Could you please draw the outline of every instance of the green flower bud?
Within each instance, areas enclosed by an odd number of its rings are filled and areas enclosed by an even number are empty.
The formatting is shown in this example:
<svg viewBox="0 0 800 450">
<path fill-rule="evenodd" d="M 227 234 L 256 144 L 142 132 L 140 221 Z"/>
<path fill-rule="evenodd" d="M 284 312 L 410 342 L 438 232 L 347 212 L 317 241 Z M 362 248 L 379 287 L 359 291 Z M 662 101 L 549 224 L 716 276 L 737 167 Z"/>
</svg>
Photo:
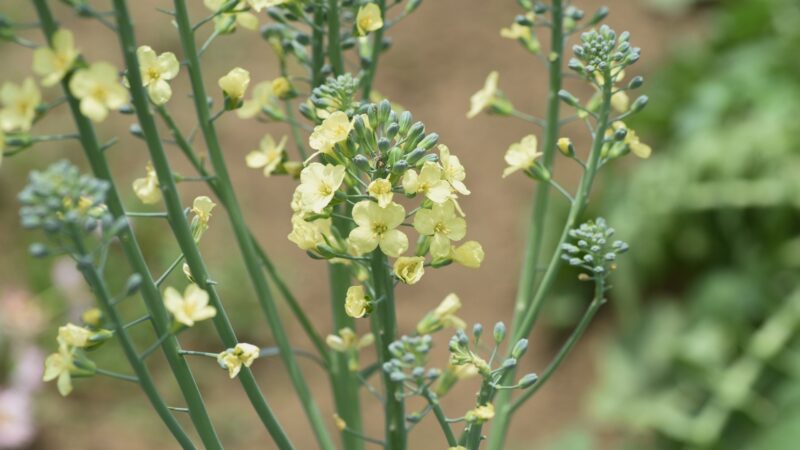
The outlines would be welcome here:
<svg viewBox="0 0 800 450">
<path fill-rule="evenodd" d="M 534 385 L 538 380 L 538 376 L 533 373 L 532 373 L 524 375 L 518 382 L 520 388 L 525 389 L 526 389 Z"/>
<path fill-rule="evenodd" d="M 506 333 L 506 327 L 503 322 L 497 322 L 494 328 L 493 332 L 493 336 L 496 343 L 499 344 L 505 339 Z"/>
<path fill-rule="evenodd" d="M 513 348 L 511 352 L 512 357 L 518 359 L 522 357 L 527 350 L 528 346 L 528 340 L 523 338 L 518 341 Z"/>
</svg>

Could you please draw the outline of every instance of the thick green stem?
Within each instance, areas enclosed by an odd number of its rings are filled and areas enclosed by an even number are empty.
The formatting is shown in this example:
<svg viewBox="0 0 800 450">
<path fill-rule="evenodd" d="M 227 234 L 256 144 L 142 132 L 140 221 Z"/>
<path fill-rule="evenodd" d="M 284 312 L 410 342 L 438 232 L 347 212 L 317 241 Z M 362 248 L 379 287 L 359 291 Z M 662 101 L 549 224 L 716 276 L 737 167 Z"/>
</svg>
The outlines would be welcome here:
<svg viewBox="0 0 800 450">
<path fill-rule="evenodd" d="M 327 13 L 328 27 L 328 57 L 333 70 L 334 75 L 338 76 L 344 73 L 344 63 L 340 40 L 340 30 L 338 4 L 339 0 L 329 0 Z"/>
<path fill-rule="evenodd" d="M 187 404 L 189 415 L 204 446 L 210 449 L 222 448 L 213 425 L 208 415 L 202 396 L 186 361 L 179 355 L 180 345 L 174 336 L 162 342 L 162 349 Z M 92 169 L 94 176 L 109 183 L 106 201 L 110 213 L 117 219 L 125 217 L 125 210 L 113 180 L 109 166 L 99 144 L 93 127 L 89 120 L 81 114 L 78 100 L 71 95 L 68 88 L 68 78 L 62 82 L 62 87 L 80 135 L 82 146 Z M 165 335 L 169 329 L 170 321 L 159 291 L 151 275 L 134 233 L 128 228 L 118 235 L 124 253 L 132 269 L 142 277 L 142 283 L 140 291 L 157 336 Z M 45 0 L 35 0 L 34 4 L 40 19 L 42 28 L 49 42 L 57 27 Z"/>
<path fill-rule="evenodd" d="M 347 424 L 348 428 L 356 433 L 341 432 L 342 445 L 346 449 L 360 450 L 364 448 L 364 441 L 357 436 L 363 433 L 363 427 L 359 396 L 359 381 L 357 377 L 357 372 L 350 370 L 348 357 L 347 353 L 330 351 L 331 367 L 331 381 L 333 388 L 337 413 Z M 342 264 L 329 264 L 329 281 L 334 332 L 346 327 L 355 329 L 354 320 L 345 313 L 344 305 L 346 292 L 350 285 L 350 271 L 348 267 Z M 347 224 L 335 219 L 333 224 L 339 229 L 347 230 Z"/>
<path fill-rule="evenodd" d="M 314 27 L 312 31 L 312 57 L 311 72 L 312 88 L 319 86 L 324 82 L 322 74 L 322 70 L 325 60 L 324 37 L 325 15 L 325 8 L 323 0 L 314 2 L 313 19 Z"/>
<path fill-rule="evenodd" d="M 212 124 L 200 67 L 200 63 L 185 0 L 174 0 L 175 16 L 191 82 L 194 102 L 199 124 L 209 153 L 209 157 L 217 178 L 220 199 L 226 208 L 235 237 L 257 297 L 268 322 L 277 345 L 281 350 L 281 356 L 291 380 L 311 424 L 321 448 L 328 450 L 334 449 L 334 445 L 293 353 L 279 313 L 260 263 L 254 244 L 246 224 L 233 188 L 215 130 Z"/>
<path fill-rule="evenodd" d="M 475 422 L 468 425 L 465 430 L 465 438 L 463 443 L 467 450 L 478 450 L 481 442 L 483 424 Z M 476 405 L 480 406 L 484 405 L 491 401 L 491 398 L 495 392 L 488 381 L 484 380 L 484 381 L 478 394 Z"/>
<path fill-rule="evenodd" d="M 586 311 L 573 332 L 565 343 L 534 385 L 508 406 L 508 415 L 512 414 L 526 401 L 545 385 L 552 375 L 560 366 L 580 339 L 605 301 L 604 297 L 605 285 L 604 279 L 601 277 L 595 281 L 595 290 L 593 299 Z"/>
<path fill-rule="evenodd" d="M 374 32 L 372 40 L 372 52 L 369 61 L 369 65 L 363 79 L 363 98 L 365 101 L 369 101 L 373 83 L 376 75 L 379 60 L 383 47 L 383 42 L 384 26 Z M 377 5 L 379 6 L 384 23 L 386 22 L 385 13 L 385 0 L 377 0 Z"/>
<path fill-rule="evenodd" d="M 194 445 L 170 411 L 157 389 L 148 369 L 140 358 L 121 318 L 112 304 L 112 298 L 96 268 L 92 265 L 91 260 L 81 241 L 78 230 L 74 240 L 80 254 L 80 259 L 78 267 L 92 289 L 97 299 L 108 318 L 114 329 L 116 337 L 138 380 L 139 384 L 158 414 L 175 438 L 184 449 L 195 449 Z"/>
<path fill-rule="evenodd" d="M 378 354 L 381 365 L 389 361 L 392 357 L 388 347 L 397 337 L 397 324 L 394 294 L 394 285 L 389 269 L 386 256 L 377 248 L 373 253 L 371 259 L 371 270 L 373 286 L 375 290 L 375 295 L 378 300 L 373 317 L 373 327 Z M 381 370 L 381 373 L 385 391 L 385 424 L 386 450 L 406 450 L 406 439 L 404 401 L 402 397 L 402 385 L 392 380 L 387 372 Z"/>
<path fill-rule="evenodd" d="M 605 139 L 605 132 L 609 125 L 610 103 L 612 92 L 612 83 L 606 83 L 602 88 L 602 101 L 592 147 L 590 151 L 588 163 L 557 244 L 546 271 L 530 305 L 519 322 L 518 328 L 513 332 L 511 342 L 515 342 L 529 335 L 537 319 L 544 301 L 557 277 L 561 262 L 562 244 L 567 240 L 569 231 L 575 227 L 579 216 L 585 209 L 599 165 L 601 152 Z M 500 450 L 509 425 L 510 417 L 510 410 L 507 406 L 510 397 L 504 390 L 497 400 L 495 407 L 497 412 L 493 421 L 489 450 Z M 515 371 L 511 370 L 508 375 L 513 376 Z"/>
<path fill-rule="evenodd" d="M 196 283 L 209 294 L 210 302 L 218 310 L 213 322 L 225 346 L 234 347 L 238 341 L 214 285 L 210 280 L 204 263 L 194 239 L 178 195 L 172 171 L 167 158 L 153 117 L 149 109 L 147 94 L 143 86 L 136 51 L 136 44 L 132 23 L 125 0 L 114 0 L 113 3 L 118 25 L 120 41 L 127 69 L 133 105 L 137 115 L 158 180 L 167 210 L 171 227 Z M 245 367 L 240 373 L 239 378 L 249 398 L 260 418 L 280 449 L 292 449 L 293 447 L 263 396 L 251 371 Z"/>
<path fill-rule="evenodd" d="M 542 163 L 551 173 L 556 153 L 556 144 L 560 128 L 560 101 L 558 94 L 562 87 L 562 65 L 564 49 L 563 17 L 562 0 L 553 0 L 551 8 L 552 15 L 551 38 L 551 54 L 555 56 L 549 63 L 549 82 L 547 111 L 542 151 Z M 515 330 L 531 302 L 533 289 L 535 282 L 543 238 L 549 197 L 549 183 L 539 183 L 535 196 L 529 227 L 522 270 L 518 285 L 517 294 L 511 330 Z"/>
</svg>

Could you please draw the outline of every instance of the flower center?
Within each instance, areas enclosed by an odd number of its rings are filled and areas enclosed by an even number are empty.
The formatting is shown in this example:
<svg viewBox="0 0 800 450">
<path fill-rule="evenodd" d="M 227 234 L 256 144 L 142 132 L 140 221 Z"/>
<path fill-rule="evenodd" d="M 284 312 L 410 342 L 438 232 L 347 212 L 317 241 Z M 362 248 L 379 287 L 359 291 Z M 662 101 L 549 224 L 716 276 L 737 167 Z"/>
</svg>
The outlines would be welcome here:
<svg viewBox="0 0 800 450">
<path fill-rule="evenodd" d="M 375 233 L 380 235 L 385 233 L 388 231 L 388 227 L 384 224 L 382 223 L 376 223 L 372 225 L 372 229 Z"/>
</svg>

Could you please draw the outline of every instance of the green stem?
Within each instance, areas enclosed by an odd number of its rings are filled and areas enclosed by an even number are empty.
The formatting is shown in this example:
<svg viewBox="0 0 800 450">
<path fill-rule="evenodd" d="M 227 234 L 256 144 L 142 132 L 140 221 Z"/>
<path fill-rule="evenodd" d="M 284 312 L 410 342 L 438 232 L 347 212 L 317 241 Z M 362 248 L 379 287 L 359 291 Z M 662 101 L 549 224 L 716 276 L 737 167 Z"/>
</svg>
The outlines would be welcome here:
<svg viewBox="0 0 800 450">
<path fill-rule="evenodd" d="M 340 41 L 340 31 L 338 6 L 339 0 L 328 0 L 328 8 L 327 12 L 328 24 L 328 57 L 332 67 L 334 75 L 337 76 L 344 73 L 344 65 L 342 51 Z"/>
<path fill-rule="evenodd" d="M 266 253 L 256 240 L 251 231 L 250 235 L 262 264 L 275 284 L 292 312 L 321 356 L 324 358 L 328 350 L 320 336 L 287 285 Z M 209 173 L 203 166 L 200 160 L 196 155 L 191 145 L 178 128 L 169 114 L 163 107 L 158 110 L 168 128 L 172 134 L 179 148 L 199 174 L 204 177 L 208 177 Z M 221 197 L 218 185 L 215 177 L 213 180 L 207 179 L 207 185 L 217 197 Z"/>
<path fill-rule="evenodd" d="M 173 337 L 162 342 L 162 350 L 174 375 L 189 408 L 189 416 L 205 447 L 211 449 L 221 449 L 222 447 L 208 414 L 201 394 L 188 365 L 178 353 L 179 347 L 177 338 Z M 69 79 L 65 78 L 62 82 L 62 87 L 80 135 L 82 145 L 95 177 L 108 182 L 109 188 L 107 192 L 106 204 L 116 220 L 125 217 L 125 211 L 111 174 L 110 168 L 90 122 L 81 112 L 78 100 L 70 94 L 68 87 Z M 160 336 L 169 331 L 170 320 L 164 305 L 158 288 L 155 284 L 134 233 L 129 226 L 118 235 L 122 249 L 132 269 L 142 277 L 142 283 L 140 291 L 156 334 Z M 35 0 L 34 3 L 45 34 L 49 42 L 58 27 L 45 0 Z"/>
<path fill-rule="evenodd" d="M 364 76 L 363 87 L 363 100 L 369 101 L 373 83 L 376 75 L 378 63 L 382 49 L 383 36 L 385 27 L 382 27 L 374 32 L 372 43 L 372 52 L 369 61 L 369 66 Z M 381 17 L 385 20 L 385 15 L 386 9 L 385 4 L 385 0 L 378 0 L 376 2 L 380 9 L 381 13 Z"/>
<path fill-rule="evenodd" d="M 129 382 L 135 383 L 139 384 L 139 380 L 137 377 L 123 374 L 112 371 L 99 368 L 95 368 L 96 373 L 107 377 Z"/>
<path fill-rule="evenodd" d="M 431 392 L 429 388 L 425 387 L 422 391 L 422 394 L 426 399 L 431 407 L 438 422 L 445 436 L 449 448 L 450 447 L 456 447 L 458 444 L 457 440 L 452 430 L 442 409 L 437 396 L 435 393 Z"/>
<path fill-rule="evenodd" d="M 192 235 L 190 227 L 183 210 L 171 168 L 168 161 L 153 117 L 150 113 L 147 94 L 143 86 L 136 51 L 136 43 L 132 23 L 125 0 L 114 0 L 113 3 L 119 28 L 119 37 L 126 65 L 133 105 L 145 138 L 146 144 L 154 166 L 167 210 L 171 227 L 196 283 L 209 294 L 210 302 L 218 311 L 213 320 L 216 329 L 226 347 L 234 347 L 238 341 L 213 283 L 209 283 L 209 277 L 202 257 Z M 260 418 L 280 449 L 292 449 L 293 447 L 263 396 L 251 371 L 245 367 L 239 375 L 239 379 Z M 182 6 L 182 16 L 176 18 L 184 31 L 189 28 L 184 2 L 176 2 L 178 6 Z M 196 52 L 193 52 L 194 60 L 196 65 Z"/>
<path fill-rule="evenodd" d="M 311 76 L 312 88 L 319 86 L 324 82 L 322 74 L 322 68 L 325 61 L 324 38 L 325 12 L 324 1 L 314 1 L 313 21 L 314 25 L 312 33 L 312 55 Z"/>
<path fill-rule="evenodd" d="M 120 316 L 112 305 L 112 298 L 97 270 L 91 263 L 87 252 L 80 239 L 80 232 L 76 231 L 74 241 L 81 259 L 78 264 L 79 269 L 90 286 L 113 327 L 119 343 L 135 374 L 139 384 L 159 416 L 179 443 L 185 449 L 196 449 L 194 445 L 170 411 L 157 389 L 148 369 L 140 358 Z"/>
<path fill-rule="evenodd" d="M 371 261 L 371 273 L 376 298 L 384 299 L 377 303 L 373 319 L 373 326 L 377 351 L 381 365 L 389 361 L 392 357 L 388 347 L 397 337 L 397 324 L 394 293 L 394 284 L 387 265 L 387 257 L 377 248 L 372 254 Z M 403 398 L 398 395 L 402 393 L 401 385 L 391 379 L 389 374 L 381 370 L 385 393 L 385 430 L 387 450 L 406 450 L 406 440 L 404 402 Z"/>
<path fill-rule="evenodd" d="M 512 337 L 518 329 L 526 311 L 530 308 L 533 297 L 533 289 L 537 276 L 549 200 L 549 183 L 539 183 L 534 199 L 534 204 L 532 208 L 521 274 L 518 284 L 511 329 Z M 553 0 L 551 7 L 552 18 L 551 35 L 551 54 L 556 56 L 549 64 L 549 74 L 548 99 L 542 151 L 542 163 L 549 172 L 553 174 L 553 165 L 556 153 L 556 144 L 560 128 L 560 101 L 558 94 L 562 87 L 562 71 L 565 36 L 563 30 L 563 9 L 562 0 Z M 490 435 L 489 450 L 501 450 L 508 428 L 508 416 L 501 415 L 493 420 Z M 511 397 L 511 391 L 501 391 L 498 395 L 496 403 L 501 406 L 507 404 Z"/>
<path fill-rule="evenodd" d="M 283 100 L 286 117 L 286 119 L 290 126 L 290 130 L 301 160 L 305 161 L 307 158 L 307 153 L 300 134 L 300 128 L 296 118 L 293 105 L 290 99 Z M 288 73 L 285 61 L 281 56 L 280 61 L 280 72 L 282 76 L 288 79 Z"/>
<path fill-rule="evenodd" d="M 534 385 L 508 406 L 509 411 L 505 414 L 511 415 L 526 401 L 545 385 L 552 375 L 560 366 L 580 339 L 605 301 L 604 297 L 605 285 L 604 279 L 601 277 L 595 281 L 595 291 L 593 300 L 576 327 L 568 339 Z"/>
<path fill-rule="evenodd" d="M 478 450 L 481 442 L 483 423 L 474 422 L 469 424 L 468 424 L 465 430 L 465 438 L 464 443 L 467 450 Z M 480 406 L 484 405 L 491 401 L 494 391 L 490 384 L 487 380 L 484 380 L 478 395 L 476 404 Z"/>
<path fill-rule="evenodd" d="M 321 447 L 326 450 L 332 450 L 334 445 L 293 353 L 279 313 L 260 263 L 254 244 L 246 224 L 233 188 L 215 130 L 211 121 L 195 42 L 185 0 L 174 0 L 176 17 L 181 42 L 187 61 L 187 67 L 191 81 L 193 97 L 198 120 L 209 154 L 210 161 L 215 171 L 218 181 L 218 189 L 221 202 L 225 205 L 232 228 L 250 278 L 254 286 L 258 300 L 268 322 L 277 345 L 281 350 L 281 356 L 294 387 L 302 404 Z"/>
<path fill-rule="evenodd" d="M 547 269 L 531 302 L 518 324 L 518 328 L 512 332 L 511 343 L 529 335 L 537 319 L 544 301 L 557 277 L 561 261 L 562 245 L 567 240 L 569 231 L 575 227 L 579 216 L 585 209 L 597 171 L 599 167 L 600 156 L 605 137 L 605 132 L 609 125 L 611 89 L 609 82 L 602 89 L 602 99 L 601 108 L 588 163 L 562 231 Z M 500 450 L 509 425 L 510 417 L 509 410 L 506 406 L 510 398 L 510 391 L 503 391 L 498 397 L 495 407 L 497 411 L 493 422 L 490 445 L 487 450 Z M 510 369 L 509 376 L 513 376 L 515 371 Z"/>
</svg>

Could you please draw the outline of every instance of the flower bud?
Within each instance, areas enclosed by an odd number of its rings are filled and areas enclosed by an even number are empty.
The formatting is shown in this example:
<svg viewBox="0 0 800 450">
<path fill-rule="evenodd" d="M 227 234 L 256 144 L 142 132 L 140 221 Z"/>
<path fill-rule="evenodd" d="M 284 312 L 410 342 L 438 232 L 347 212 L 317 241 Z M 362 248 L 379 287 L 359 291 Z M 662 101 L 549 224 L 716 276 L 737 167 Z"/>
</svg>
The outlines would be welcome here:
<svg viewBox="0 0 800 450">
<path fill-rule="evenodd" d="M 126 296 L 129 296 L 135 294 L 141 286 L 143 279 L 141 275 L 137 273 L 133 273 L 128 279 L 126 283 Z"/>
<path fill-rule="evenodd" d="M 503 322 L 497 322 L 494 328 L 493 333 L 494 339 L 497 344 L 501 343 L 505 339 L 506 333 L 506 327 Z"/>
<path fill-rule="evenodd" d="M 588 26 L 593 26 L 597 24 L 603 20 L 607 17 L 609 13 L 609 9 L 607 7 L 603 6 L 596 11 L 588 23 Z"/>
<path fill-rule="evenodd" d="M 35 258 L 43 258 L 48 256 L 50 252 L 44 244 L 40 243 L 32 243 L 29 247 L 28 251 L 31 256 Z"/>
<path fill-rule="evenodd" d="M 642 95 L 635 100 L 631 107 L 631 111 L 636 112 L 638 112 L 642 110 L 647 104 L 649 99 L 646 95 Z"/>
<path fill-rule="evenodd" d="M 478 323 L 475 323 L 473 327 L 473 335 L 476 342 L 479 341 L 480 338 L 483 332 L 483 328 L 482 324 Z"/>
<path fill-rule="evenodd" d="M 558 95 L 559 98 L 566 103 L 571 106 L 577 106 L 578 104 L 578 99 L 566 90 L 562 89 L 563 90 L 559 90 Z"/>
<path fill-rule="evenodd" d="M 502 364 L 502 368 L 505 369 L 510 369 L 516 366 L 517 364 L 517 359 L 513 358 L 509 358 L 505 360 L 504 360 Z"/>
<path fill-rule="evenodd" d="M 424 139 L 422 139 L 417 146 L 426 150 L 429 150 L 435 146 L 438 141 L 439 137 L 437 133 L 428 134 Z"/>
<path fill-rule="evenodd" d="M 412 114 L 408 111 L 403 111 L 400 115 L 398 122 L 399 128 L 399 134 L 403 135 L 407 134 L 411 126 L 413 118 Z"/>
<path fill-rule="evenodd" d="M 534 385 L 538 380 L 538 376 L 533 373 L 532 373 L 524 375 L 518 382 L 520 388 L 525 389 L 526 389 Z"/>
<path fill-rule="evenodd" d="M 644 82 L 644 78 L 641 76 L 637 76 L 632 79 L 631 80 L 628 85 L 628 89 L 637 89 L 642 86 Z"/>
<path fill-rule="evenodd" d="M 575 157 L 575 152 L 574 147 L 570 139 L 566 137 L 563 137 L 558 139 L 557 143 L 557 147 L 560 152 L 564 155 L 568 157 Z"/>
<path fill-rule="evenodd" d="M 518 359 L 522 357 L 527 350 L 528 346 L 528 340 L 523 338 L 518 341 L 513 348 L 511 352 L 512 357 Z"/>
</svg>

